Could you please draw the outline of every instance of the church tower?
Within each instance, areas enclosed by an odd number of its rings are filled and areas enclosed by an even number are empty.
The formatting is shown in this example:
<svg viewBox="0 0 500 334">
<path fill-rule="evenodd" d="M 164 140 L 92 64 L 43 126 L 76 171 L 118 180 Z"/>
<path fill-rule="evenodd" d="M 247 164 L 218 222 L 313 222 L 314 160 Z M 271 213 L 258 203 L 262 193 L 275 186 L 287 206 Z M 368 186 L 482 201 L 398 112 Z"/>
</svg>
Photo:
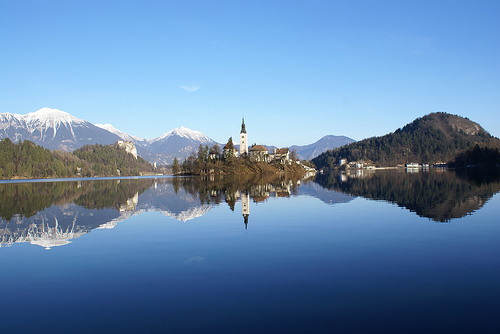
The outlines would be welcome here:
<svg viewBox="0 0 500 334">
<path fill-rule="evenodd" d="M 240 135 L 240 157 L 244 157 L 247 156 L 248 152 L 248 148 L 247 133 L 245 128 L 244 117 L 242 120 L 242 125 Z"/>
</svg>

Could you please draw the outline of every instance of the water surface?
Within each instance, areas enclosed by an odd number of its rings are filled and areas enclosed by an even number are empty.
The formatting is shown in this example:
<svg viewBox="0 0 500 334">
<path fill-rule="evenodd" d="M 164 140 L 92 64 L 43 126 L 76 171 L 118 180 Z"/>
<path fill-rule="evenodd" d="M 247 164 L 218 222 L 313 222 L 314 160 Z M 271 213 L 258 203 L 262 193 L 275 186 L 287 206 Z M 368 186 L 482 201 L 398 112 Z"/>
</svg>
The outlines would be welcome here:
<svg viewBox="0 0 500 334">
<path fill-rule="evenodd" d="M 304 332 L 347 333 L 386 332 L 496 332 L 500 327 L 498 312 L 500 308 L 500 224 L 500 179 L 497 174 L 432 172 L 410 173 L 331 174 L 309 179 L 247 177 L 206 180 L 195 178 L 122 179 L 0 184 L 0 220 L 1 311 L 3 332 L 173 332 L 300 333 Z"/>
</svg>

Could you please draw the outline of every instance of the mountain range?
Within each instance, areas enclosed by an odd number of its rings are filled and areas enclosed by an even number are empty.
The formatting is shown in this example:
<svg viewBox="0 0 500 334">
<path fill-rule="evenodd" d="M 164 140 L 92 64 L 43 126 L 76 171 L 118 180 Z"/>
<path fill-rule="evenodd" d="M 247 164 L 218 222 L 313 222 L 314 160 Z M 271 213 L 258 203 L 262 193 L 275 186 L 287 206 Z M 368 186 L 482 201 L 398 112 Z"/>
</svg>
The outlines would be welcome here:
<svg viewBox="0 0 500 334">
<path fill-rule="evenodd" d="M 23 115 L 4 113 L 0 113 L 0 138 L 10 138 L 13 142 L 29 140 L 39 145 L 52 150 L 59 149 L 66 151 L 72 151 L 86 144 L 93 144 L 97 143 L 106 145 L 111 144 L 121 139 L 119 136 L 106 130 L 94 125 L 87 121 L 79 119 L 65 112 L 55 109 L 43 108 L 37 111 Z"/>
<path fill-rule="evenodd" d="M 0 113 L 0 139 L 9 138 L 14 142 L 28 140 L 51 150 L 58 149 L 71 152 L 87 144 L 100 144 L 107 145 L 122 140 L 133 142 L 137 148 L 138 155 L 151 163 L 164 164 L 171 164 L 175 156 L 180 160 L 197 151 L 200 144 L 211 146 L 215 144 L 224 145 L 218 143 L 201 132 L 188 129 L 184 127 L 180 127 L 165 133 L 157 138 L 149 139 L 140 138 L 120 131 L 110 124 L 93 124 L 85 120 L 80 119 L 64 111 L 48 108 L 43 108 L 37 111 L 23 115 L 7 113 Z M 349 138 L 341 136 L 325 136 L 315 143 L 303 146 L 293 146 L 289 149 L 295 149 L 301 158 L 313 158 L 326 150 L 354 141 Z"/>
</svg>

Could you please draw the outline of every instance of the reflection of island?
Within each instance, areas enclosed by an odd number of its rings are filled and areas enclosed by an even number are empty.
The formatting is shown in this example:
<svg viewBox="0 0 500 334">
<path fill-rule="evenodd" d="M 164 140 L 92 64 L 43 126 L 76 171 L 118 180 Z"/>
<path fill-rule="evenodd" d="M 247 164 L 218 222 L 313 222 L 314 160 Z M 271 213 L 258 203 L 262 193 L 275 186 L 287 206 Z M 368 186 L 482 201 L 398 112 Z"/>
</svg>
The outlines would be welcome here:
<svg viewBox="0 0 500 334">
<path fill-rule="evenodd" d="M 420 173 L 392 172 L 374 172 L 358 174 L 346 174 L 332 173 L 317 176 L 315 182 L 328 189 L 342 192 L 346 194 L 377 200 L 384 200 L 406 208 L 422 217 L 426 217 L 439 222 L 446 222 L 454 218 L 460 218 L 481 208 L 487 200 L 500 190 L 500 175 L 499 171 L 493 172 L 477 171 L 472 170 L 448 171 L 432 171 Z"/>
<path fill-rule="evenodd" d="M 57 182 L 11 183 L 0 184 L 0 246 L 6 246 L 21 242 L 28 242 L 48 248 L 69 244 L 72 240 L 94 229 L 110 229 L 129 217 L 145 212 L 155 211 L 184 222 L 205 214 L 215 205 L 226 202 L 233 211 L 236 201 L 241 201 L 243 205 L 242 211 L 246 227 L 248 223 L 250 198 L 255 202 L 263 201 L 270 196 L 289 196 L 297 192 L 297 180 L 276 177 L 250 176 L 233 176 L 208 181 L 198 178 L 154 178 Z"/>
</svg>

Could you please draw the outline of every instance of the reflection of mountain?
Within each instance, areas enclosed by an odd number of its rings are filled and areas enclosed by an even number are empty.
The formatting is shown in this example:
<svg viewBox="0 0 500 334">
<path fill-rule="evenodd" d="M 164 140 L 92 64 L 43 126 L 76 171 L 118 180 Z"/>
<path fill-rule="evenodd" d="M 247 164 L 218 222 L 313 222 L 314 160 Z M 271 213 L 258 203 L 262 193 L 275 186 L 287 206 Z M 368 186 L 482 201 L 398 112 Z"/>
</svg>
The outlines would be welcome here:
<svg viewBox="0 0 500 334">
<path fill-rule="evenodd" d="M 306 195 L 318 198 L 325 203 L 328 204 L 346 203 L 352 200 L 353 198 L 352 196 L 338 191 L 329 190 L 321 186 L 317 183 L 313 182 L 308 182 L 300 187 L 300 194 Z"/>
<path fill-rule="evenodd" d="M 462 217 L 475 211 L 482 207 L 487 200 L 500 190 L 500 173 L 488 174 L 483 171 L 478 173 L 472 170 L 456 172 L 449 171 L 443 172 L 436 171 L 417 173 L 393 172 L 376 172 L 365 175 L 349 176 L 345 174 L 332 173 L 323 175 L 318 175 L 315 182 L 326 188 L 342 192 L 346 194 L 378 200 L 384 200 L 406 208 L 420 216 L 443 222 Z"/>
<path fill-rule="evenodd" d="M 194 194 L 189 193 L 184 190 L 181 190 L 176 193 L 172 179 L 158 179 L 153 186 L 141 195 L 137 208 L 139 211 L 159 211 L 167 216 L 171 216 L 179 220 L 184 222 L 203 215 L 207 213 L 214 205 L 202 203 L 201 198 L 194 193 Z"/>
<path fill-rule="evenodd" d="M 28 242 L 48 248 L 64 245 L 70 243 L 70 240 L 77 238 L 102 224 L 117 218 L 121 214 L 116 209 L 85 209 L 77 205 L 71 203 L 58 206 L 55 205 L 39 212 L 28 218 L 16 215 L 12 220 L 8 221 L 0 220 L 0 242 L 3 246 L 18 242 Z"/>
<path fill-rule="evenodd" d="M 28 242 L 48 248 L 65 244 L 99 226 L 104 226 L 135 209 L 133 204 L 137 202 L 138 195 L 151 186 L 153 180 L 105 180 L 101 181 L 38 182 L 34 183 L 0 184 L 0 242 L 2 246 L 18 242 Z"/>
<path fill-rule="evenodd" d="M 246 190 L 254 201 L 258 202 L 270 196 L 288 196 L 297 193 L 297 182 L 289 179 L 273 177 L 238 176 L 204 182 L 201 178 L 157 178 L 98 180 L 87 180 L 59 182 L 9 183 L 0 184 L 0 246 L 7 246 L 20 242 L 27 242 L 49 248 L 66 244 L 95 228 L 108 229 L 115 227 L 118 223 L 134 215 L 150 211 L 158 211 L 168 216 L 184 222 L 204 215 L 215 205 L 225 202 L 234 210 L 234 204 L 240 197 L 240 190 Z"/>
</svg>

